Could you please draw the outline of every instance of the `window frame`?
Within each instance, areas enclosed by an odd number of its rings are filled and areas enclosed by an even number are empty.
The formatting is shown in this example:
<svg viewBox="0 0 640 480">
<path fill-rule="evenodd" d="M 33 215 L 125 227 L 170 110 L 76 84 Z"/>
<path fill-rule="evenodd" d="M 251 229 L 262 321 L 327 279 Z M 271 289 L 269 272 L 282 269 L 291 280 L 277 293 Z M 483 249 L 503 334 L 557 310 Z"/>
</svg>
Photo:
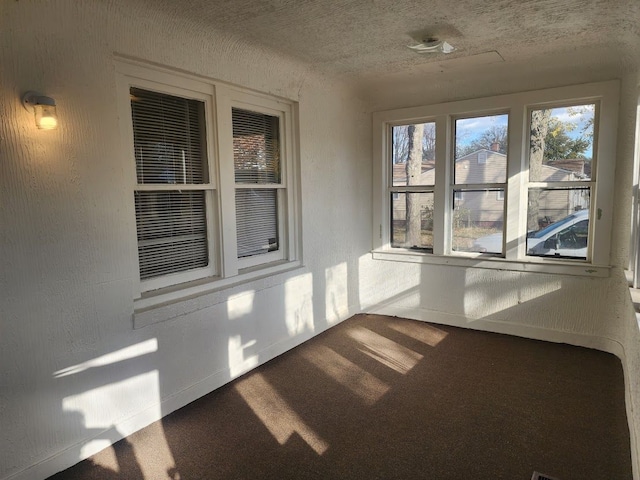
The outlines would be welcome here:
<svg viewBox="0 0 640 480">
<path fill-rule="evenodd" d="M 374 160 L 373 193 L 374 201 L 372 238 L 374 259 L 431 264 L 439 264 L 509 270 L 596 276 L 608 276 L 610 260 L 610 236 L 613 212 L 613 193 L 619 89 L 619 81 L 609 81 L 596 83 L 555 88 L 379 112 L 373 113 L 373 152 Z M 529 114 L 532 109 L 549 106 L 565 106 L 596 102 L 595 137 L 593 149 L 595 161 L 590 209 L 592 221 L 590 227 L 590 256 L 586 260 L 544 258 L 525 255 L 526 240 L 529 144 Z M 507 164 L 507 180 L 504 186 L 505 208 L 505 225 L 503 239 L 503 254 L 499 256 L 487 254 L 452 251 L 450 238 L 452 214 L 453 189 L 457 188 L 453 177 L 455 118 L 509 113 Z M 434 253 L 423 253 L 390 247 L 388 208 L 390 155 L 390 125 L 417 123 L 436 120 L 436 172 L 434 224 Z"/>
<path fill-rule="evenodd" d="M 135 310 L 140 311 L 235 284 L 271 275 L 301 266 L 300 200 L 297 146 L 297 102 L 255 92 L 209 79 L 176 72 L 164 67 L 150 66 L 141 62 L 119 58 L 115 61 L 117 81 L 117 94 L 123 157 L 127 159 L 125 163 L 131 196 L 132 238 L 135 274 L 133 293 Z M 204 184 L 171 185 L 138 184 L 133 147 L 133 131 L 129 90 L 131 86 L 186 98 L 194 98 L 205 102 L 205 126 L 207 149 L 208 182 Z M 235 174 L 233 154 L 232 107 L 279 116 L 281 179 L 275 188 L 278 192 L 278 224 L 280 243 L 280 250 L 242 259 L 237 258 L 235 198 Z M 207 229 L 210 262 L 206 268 L 171 274 L 144 280 L 140 280 L 136 227 L 133 197 L 133 191 L 176 190 L 193 190 L 206 189 Z"/>
</svg>

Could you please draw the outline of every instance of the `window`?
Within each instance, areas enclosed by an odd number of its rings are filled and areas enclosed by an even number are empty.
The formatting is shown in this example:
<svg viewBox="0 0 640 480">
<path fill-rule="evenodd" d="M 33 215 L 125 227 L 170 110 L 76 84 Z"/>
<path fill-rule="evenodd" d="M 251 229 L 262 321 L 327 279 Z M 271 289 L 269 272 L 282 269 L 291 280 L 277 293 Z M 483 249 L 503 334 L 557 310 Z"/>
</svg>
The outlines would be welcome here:
<svg viewBox="0 0 640 480">
<path fill-rule="evenodd" d="M 135 213 L 140 305 L 146 306 L 211 289 L 212 285 L 222 285 L 277 272 L 299 264 L 298 197 L 295 172 L 293 130 L 294 106 L 289 102 L 235 88 L 129 62 L 118 62 L 123 136 L 134 174 L 133 199 Z"/>
<path fill-rule="evenodd" d="M 454 176 L 454 200 L 451 223 L 451 250 L 461 252 L 488 251 L 477 245 L 476 239 L 486 236 L 499 237 L 495 250 L 489 253 L 502 253 L 502 241 L 504 222 L 504 202 L 489 194 L 489 189 L 503 191 L 506 184 L 507 160 L 507 150 L 508 114 L 455 118 L 454 152 L 455 150 L 454 164 L 451 168 Z M 495 151 L 491 151 L 491 156 L 489 161 L 488 149 L 495 145 L 500 145 Z"/>
<path fill-rule="evenodd" d="M 392 238 L 391 242 L 394 247 L 402 247 L 432 251 L 433 247 L 433 211 L 434 199 L 433 195 L 435 164 L 435 122 L 426 122 L 417 124 L 396 125 L 391 127 L 392 144 L 391 165 L 391 220 Z"/>
<path fill-rule="evenodd" d="M 378 167 L 374 172 L 374 258 L 379 259 L 518 270 L 601 275 L 608 275 L 614 160 L 618 89 L 617 81 L 583 85 L 374 113 L 374 154 Z M 583 268 L 584 263 L 601 268 Z"/>
<path fill-rule="evenodd" d="M 548 225 L 562 223 L 576 212 L 581 212 L 580 218 L 587 218 L 582 223 L 588 227 L 591 192 L 595 185 L 595 170 L 591 169 L 595 162 L 593 146 L 597 139 L 594 135 L 594 124 L 596 113 L 596 103 L 551 107 L 532 109 L 529 118 L 529 174 L 527 228 L 529 232 L 535 232 Z M 588 235 L 581 236 L 585 244 L 579 248 L 568 248 L 555 242 L 561 238 L 562 234 L 541 244 L 537 243 L 537 237 L 530 234 L 527 239 L 527 254 L 532 255 L 586 259 Z"/>
<path fill-rule="evenodd" d="M 208 267 L 210 263 L 205 204 L 210 188 L 208 181 L 208 165 L 204 117 L 204 102 L 140 89 L 130 88 L 137 184 L 134 194 L 138 240 L 138 252 L 141 279 L 145 280 L 154 277 Z M 195 190 L 186 190 L 187 185 Z"/>
<path fill-rule="evenodd" d="M 237 251 L 238 258 L 246 259 L 280 251 L 279 241 L 280 235 L 278 224 L 279 210 L 278 206 L 282 204 L 279 193 L 282 189 L 280 161 L 280 138 L 279 117 L 237 108 L 232 108 L 234 166 L 236 189 L 235 193 L 236 207 Z M 258 258 L 258 263 L 263 263 L 264 259 Z"/>
</svg>

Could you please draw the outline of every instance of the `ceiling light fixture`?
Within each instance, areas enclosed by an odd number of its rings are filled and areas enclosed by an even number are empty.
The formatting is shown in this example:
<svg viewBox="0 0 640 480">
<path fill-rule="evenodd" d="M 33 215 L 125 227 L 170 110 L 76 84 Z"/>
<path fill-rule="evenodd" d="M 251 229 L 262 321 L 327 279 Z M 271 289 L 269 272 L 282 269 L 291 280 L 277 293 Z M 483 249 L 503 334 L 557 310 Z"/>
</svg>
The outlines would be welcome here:
<svg viewBox="0 0 640 480">
<path fill-rule="evenodd" d="M 408 45 L 407 47 L 415 52 L 420 54 L 427 53 L 440 53 L 449 54 L 457 49 L 446 41 L 435 38 L 427 38 L 420 43 L 413 45 Z"/>
</svg>

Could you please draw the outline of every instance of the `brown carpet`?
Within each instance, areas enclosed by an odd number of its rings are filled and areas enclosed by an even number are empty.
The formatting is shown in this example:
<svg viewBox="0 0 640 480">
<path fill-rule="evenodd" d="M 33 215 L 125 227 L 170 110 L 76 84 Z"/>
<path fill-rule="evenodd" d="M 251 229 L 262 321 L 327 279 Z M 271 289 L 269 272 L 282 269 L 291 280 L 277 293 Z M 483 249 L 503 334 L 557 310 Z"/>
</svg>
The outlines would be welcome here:
<svg viewBox="0 0 640 480">
<path fill-rule="evenodd" d="M 630 444 L 624 402 L 624 389 L 621 362 L 612 355 L 587 349 L 375 315 L 358 315 L 166 417 L 74 467 L 50 478 L 55 480 L 82 479 L 302 479 L 481 479 L 530 480 L 534 470 L 564 480 L 606 479 L 617 480 L 631 479 Z"/>
</svg>

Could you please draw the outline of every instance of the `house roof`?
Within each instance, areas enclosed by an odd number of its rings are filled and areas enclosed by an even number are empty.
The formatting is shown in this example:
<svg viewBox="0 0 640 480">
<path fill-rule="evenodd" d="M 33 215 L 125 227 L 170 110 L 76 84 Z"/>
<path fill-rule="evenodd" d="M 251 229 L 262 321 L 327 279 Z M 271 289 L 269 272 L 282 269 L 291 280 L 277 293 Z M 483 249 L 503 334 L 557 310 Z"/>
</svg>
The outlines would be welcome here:
<svg viewBox="0 0 640 480">
<path fill-rule="evenodd" d="M 476 156 L 479 152 L 487 152 L 488 155 L 498 155 L 496 156 L 506 157 L 506 155 L 502 153 L 487 149 L 482 148 L 469 153 L 460 157 L 456 159 L 456 162 L 462 160 L 472 157 Z"/>
</svg>

